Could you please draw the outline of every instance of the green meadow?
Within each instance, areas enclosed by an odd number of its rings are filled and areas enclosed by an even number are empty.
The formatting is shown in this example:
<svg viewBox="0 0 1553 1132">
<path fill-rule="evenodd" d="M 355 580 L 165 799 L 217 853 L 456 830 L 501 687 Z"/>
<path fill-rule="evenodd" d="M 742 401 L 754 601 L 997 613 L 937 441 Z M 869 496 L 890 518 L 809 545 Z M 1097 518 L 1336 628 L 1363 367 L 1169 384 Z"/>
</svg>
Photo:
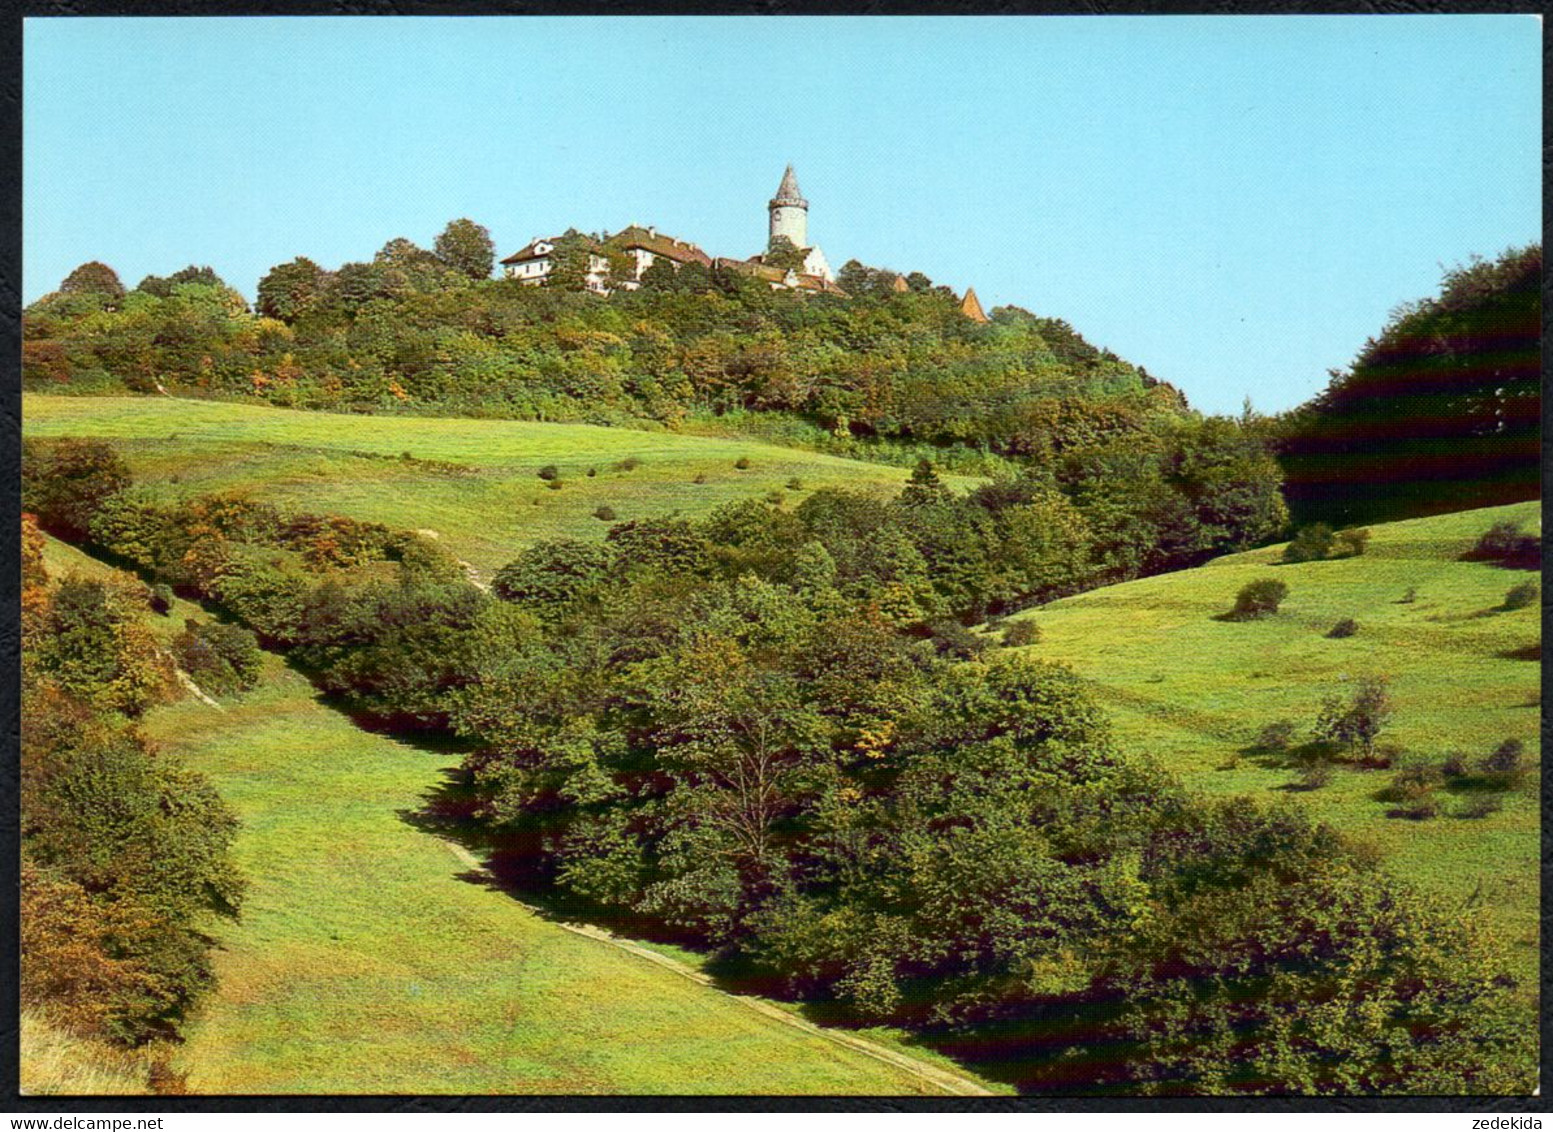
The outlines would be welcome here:
<svg viewBox="0 0 1553 1132">
<path fill-rule="evenodd" d="M 1520 739 L 1536 762 L 1541 714 L 1539 608 L 1499 611 L 1507 589 L 1533 575 L 1460 558 L 1495 521 L 1518 520 L 1528 532 L 1540 529 L 1538 502 L 1375 526 L 1364 556 L 1283 566 L 1281 545 L 1221 558 L 1201 568 L 1129 582 L 1056 601 L 1010 620 L 1034 618 L 1043 632 L 1033 654 L 1067 663 L 1090 681 L 1128 749 L 1153 755 L 1199 791 L 1299 799 L 1332 823 L 1383 853 L 1394 872 L 1447 899 L 1467 901 L 1493 920 L 1521 972 L 1535 976 L 1538 949 L 1539 821 L 1536 777 L 1504 797 L 1503 809 L 1480 819 L 1458 816 L 1474 792 L 1470 780 L 1454 794 L 1442 789 L 1442 815 L 1423 822 L 1386 816 L 1391 804 L 1378 798 L 1395 771 L 1338 765 L 1333 782 L 1317 790 L 1301 790 L 1289 758 L 1257 750 L 1256 737 L 1265 724 L 1284 719 L 1296 722 L 1307 740 L 1324 696 L 1347 693 L 1356 679 L 1373 673 L 1389 677 L 1396 711 L 1381 739 L 1401 746 L 1403 758 L 1438 763 L 1457 750 L 1473 765 L 1506 738 Z M 1246 582 L 1264 577 L 1282 579 L 1290 590 L 1277 615 L 1248 622 L 1217 621 Z M 1358 622 L 1357 634 L 1337 640 L 1325 635 L 1344 617 Z"/>
<path fill-rule="evenodd" d="M 139 482 L 167 497 L 236 490 L 287 509 L 340 514 L 393 527 L 434 531 L 445 546 L 488 576 L 534 541 L 562 537 L 600 539 L 612 523 L 677 512 L 693 518 L 732 500 L 778 494 L 792 505 L 819 487 L 898 489 L 909 478 L 908 470 L 753 441 L 573 424 L 332 414 L 245 404 L 144 397 L 96 398 L 25 394 L 23 411 L 27 436 L 89 436 L 115 441 Z M 552 464 L 560 474 L 554 489 L 537 473 Z M 962 488 L 975 480 L 945 475 L 945 481 Z M 601 520 L 594 513 L 607 506 L 615 518 Z"/>
<path fill-rule="evenodd" d="M 569 932 L 485 881 L 446 842 L 414 823 L 458 758 L 358 728 L 344 714 L 320 702 L 310 683 L 273 655 L 266 655 L 264 679 L 255 691 L 210 706 L 190 696 L 150 711 L 143 727 L 159 746 L 210 777 L 243 822 L 234 854 L 250 885 L 239 923 L 215 923 L 217 988 L 203 1006 L 174 1062 L 195 1093 L 644 1093 L 945 1095 L 946 1090 L 894 1064 L 759 1013 L 728 995 L 608 944 Z M 50 538 L 45 559 L 52 576 L 105 573 L 106 566 Z M 179 600 L 168 616 L 148 619 L 165 643 L 198 608 Z M 39 1026 L 36 1038 L 41 1082 L 58 1035 Z M 945 1067 L 950 1062 L 919 1050 L 913 1058 Z"/>
</svg>

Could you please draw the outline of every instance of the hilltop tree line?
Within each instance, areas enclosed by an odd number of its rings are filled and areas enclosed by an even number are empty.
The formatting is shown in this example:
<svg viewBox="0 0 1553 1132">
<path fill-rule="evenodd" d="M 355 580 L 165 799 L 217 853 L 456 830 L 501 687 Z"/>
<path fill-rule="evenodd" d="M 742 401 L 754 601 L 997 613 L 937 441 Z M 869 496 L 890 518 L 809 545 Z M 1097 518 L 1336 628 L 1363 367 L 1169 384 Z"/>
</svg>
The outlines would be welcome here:
<svg viewBox="0 0 1553 1132">
<path fill-rule="evenodd" d="M 191 268 L 126 289 L 105 264 L 86 264 L 26 311 L 24 373 L 29 389 L 249 395 L 287 406 L 375 411 L 405 408 L 532 419 L 668 424 L 740 411 L 790 415 L 836 437 L 883 437 L 979 450 L 1018 458 L 1053 455 L 1120 438 L 1150 435 L 1188 416 L 1179 393 L 1107 351 L 1096 349 L 1065 323 L 1008 306 L 982 326 L 961 315 L 953 295 L 914 273 L 904 293 L 881 283 L 889 274 L 849 263 L 842 276 L 857 289 L 850 297 L 777 291 L 736 271 L 655 263 L 638 289 L 602 297 L 583 290 L 584 268 L 568 273 L 568 236 L 558 241 L 551 285 L 540 288 L 489 278 L 491 247 L 480 226 L 456 220 L 429 251 L 395 238 L 370 260 L 327 270 L 304 256 L 276 266 L 259 281 L 255 310 L 206 268 Z"/>
<path fill-rule="evenodd" d="M 66 440 L 27 451 L 24 503 L 43 524 L 216 606 L 285 650 L 327 690 L 385 721 L 455 733 L 469 746 L 463 784 L 527 877 L 564 891 L 571 905 L 716 950 L 720 964 L 857 1019 L 943 1031 L 1022 1019 L 1059 1038 L 1060 1057 L 1031 1055 L 1029 1085 L 1048 1091 L 1256 1092 L 1524 1092 L 1535 1073 L 1530 1039 L 1514 1021 L 1516 985 L 1464 913 L 1427 904 L 1299 808 L 1197 800 L 1148 760 L 1121 752 L 1083 684 L 1065 668 L 986 647 L 982 638 L 933 621 L 964 616 L 986 599 L 962 553 L 979 514 L 994 532 L 1004 512 L 1065 506 L 1035 483 L 957 498 L 924 467 L 894 501 L 825 490 L 790 513 L 758 501 L 733 502 L 699 522 L 671 517 L 614 524 L 602 542 L 543 542 L 519 554 L 482 593 L 448 554 L 420 536 L 329 516 L 289 514 L 230 494 L 168 503 L 141 494 L 110 445 Z M 1069 546 L 1056 537 L 1034 559 L 1060 571 Z"/>
<path fill-rule="evenodd" d="M 557 240 L 551 285 L 539 289 L 489 278 L 495 249 L 482 226 L 459 219 L 426 250 L 403 238 L 389 241 L 371 260 L 327 270 L 303 256 L 275 267 L 260 281 L 255 311 L 208 267 L 148 277 L 129 292 L 104 263 L 86 263 L 25 312 L 23 373 L 27 388 L 84 392 L 131 391 L 255 397 L 287 406 L 372 412 L 396 410 L 681 427 L 732 414 L 741 428 L 850 454 L 906 463 L 927 452 L 943 465 L 973 471 L 1168 445 L 1171 434 L 1200 421 L 1175 389 L 1087 341 L 1063 321 L 1004 306 L 983 326 L 961 315 L 952 293 L 916 271 L 905 276 L 850 261 L 839 275 L 849 297 L 773 290 L 739 272 L 657 261 L 634 292 L 585 293 L 591 240 L 573 232 Z M 1276 450 L 1296 520 L 1342 526 L 1535 497 L 1540 427 L 1540 247 L 1533 245 L 1447 271 L 1438 295 L 1405 305 L 1320 396 L 1275 420 L 1248 418 L 1239 424 Z"/>
</svg>

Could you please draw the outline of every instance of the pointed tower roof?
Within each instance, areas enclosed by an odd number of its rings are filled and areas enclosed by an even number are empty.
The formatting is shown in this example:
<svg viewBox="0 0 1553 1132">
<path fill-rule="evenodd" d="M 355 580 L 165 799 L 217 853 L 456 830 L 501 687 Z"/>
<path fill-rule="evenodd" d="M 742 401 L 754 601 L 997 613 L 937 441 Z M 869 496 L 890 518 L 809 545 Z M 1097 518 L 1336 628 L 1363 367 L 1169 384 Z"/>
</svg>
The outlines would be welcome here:
<svg viewBox="0 0 1553 1132">
<path fill-rule="evenodd" d="M 976 322 L 983 323 L 990 322 L 981 305 L 973 288 L 968 288 L 962 301 L 960 307 L 961 312 L 967 317 Z"/>
<path fill-rule="evenodd" d="M 794 206 L 807 209 L 808 203 L 801 195 L 792 165 L 788 163 L 785 172 L 776 195 L 770 202 L 770 207 L 785 206 Z"/>
</svg>

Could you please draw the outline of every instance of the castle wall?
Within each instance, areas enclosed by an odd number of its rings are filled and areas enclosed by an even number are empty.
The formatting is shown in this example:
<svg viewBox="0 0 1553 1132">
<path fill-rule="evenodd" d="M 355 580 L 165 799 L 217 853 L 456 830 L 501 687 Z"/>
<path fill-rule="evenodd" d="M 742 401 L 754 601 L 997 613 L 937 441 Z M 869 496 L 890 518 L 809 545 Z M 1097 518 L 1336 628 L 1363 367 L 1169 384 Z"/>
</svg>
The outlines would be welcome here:
<svg viewBox="0 0 1553 1132">
<path fill-rule="evenodd" d="M 820 276 L 828 281 L 834 281 L 834 275 L 822 250 L 818 246 L 808 249 L 804 265 L 804 273 Z"/>
</svg>

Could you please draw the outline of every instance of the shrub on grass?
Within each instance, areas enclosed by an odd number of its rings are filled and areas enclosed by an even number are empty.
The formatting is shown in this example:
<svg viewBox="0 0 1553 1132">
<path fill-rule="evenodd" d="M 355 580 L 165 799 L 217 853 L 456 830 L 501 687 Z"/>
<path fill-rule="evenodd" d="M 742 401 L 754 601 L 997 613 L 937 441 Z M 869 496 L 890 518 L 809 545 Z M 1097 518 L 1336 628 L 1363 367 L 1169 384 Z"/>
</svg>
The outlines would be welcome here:
<svg viewBox="0 0 1553 1132">
<path fill-rule="evenodd" d="M 1435 817 L 1439 811 L 1439 803 L 1432 794 L 1440 781 L 1438 769 L 1421 762 L 1407 765 L 1398 770 L 1384 796 L 1395 803 L 1388 816 L 1417 820 L 1425 820 Z"/>
<path fill-rule="evenodd" d="M 1324 701 L 1315 726 L 1315 733 L 1319 739 L 1356 752 L 1365 759 L 1373 755 L 1377 737 L 1394 712 L 1386 679 L 1378 675 L 1361 678 L 1346 704 L 1340 695 L 1331 696 Z"/>
<path fill-rule="evenodd" d="M 1037 643 L 1041 638 L 1041 630 L 1033 618 L 1010 623 L 1003 631 L 1001 638 L 1001 644 L 1006 647 L 1022 647 Z"/>
<path fill-rule="evenodd" d="M 692 482 L 696 484 L 705 484 L 707 480 L 706 474 L 704 473 L 699 473 L 694 477 Z"/>
<path fill-rule="evenodd" d="M 606 505 L 601 505 L 594 510 L 592 514 L 597 519 L 604 521 L 613 521 L 616 517 L 616 512 L 610 507 Z"/>
<path fill-rule="evenodd" d="M 1372 533 L 1366 528 L 1351 528 L 1338 532 L 1334 537 L 1334 543 L 1335 557 L 1349 557 L 1360 556 L 1364 554 Z"/>
<path fill-rule="evenodd" d="M 263 658 L 255 634 L 240 626 L 216 622 L 202 623 L 189 618 L 183 632 L 172 642 L 173 653 L 178 663 L 203 690 L 217 695 L 249 690 L 258 683 Z"/>
<path fill-rule="evenodd" d="M 1441 763 L 1440 771 L 1443 776 L 1449 778 L 1461 778 L 1466 776 L 1470 773 L 1466 756 L 1463 752 L 1456 751 L 1448 754 Z"/>
<path fill-rule="evenodd" d="M 1512 521 L 1507 521 L 1494 524 L 1480 536 L 1476 544 L 1465 556 L 1470 559 L 1498 560 L 1510 552 L 1520 535 L 1520 523 Z"/>
<path fill-rule="evenodd" d="M 1440 811 L 1440 803 L 1433 796 L 1424 796 L 1398 804 L 1388 814 L 1389 816 L 1417 821 L 1429 820 L 1437 817 Z"/>
<path fill-rule="evenodd" d="M 786 483 L 787 488 L 794 491 L 799 491 L 803 489 L 803 482 L 800 478 L 795 476 L 789 479 Z"/>
<path fill-rule="evenodd" d="M 1246 620 L 1255 619 L 1278 612 L 1281 603 L 1288 595 L 1288 586 L 1278 579 L 1260 579 L 1246 584 L 1238 593 L 1230 617 L 1236 620 Z"/>
<path fill-rule="evenodd" d="M 1381 743 L 1375 745 L 1368 754 L 1361 757 L 1359 761 L 1364 767 L 1374 769 L 1387 769 L 1400 762 L 1405 754 L 1404 750 L 1400 745 L 1392 743 Z"/>
<path fill-rule="evenodd" d="M 1345 618 L 1338 621 L 1326 635 L 1328 638 L 1339 639 L 1350 637 L 1356 634 L 1358 630 L 1358 623 L 1353 618 Z"/>
<path fill-rule="evenodd" d="M 1521 773 L 1524 768 L 1524 745 L 1521 740 L 1510 738 L 1501 743 L 1495 750 L 1482 761 L 1482 770 L 1486 773 L 1507 778 L 1513 778 Z"/>
<path fill-rule="evenodd" d="M 1328 556 L 1332 549 L 1335 535 L 1331 527 L 1323 523 L 1314 523 L 1301 528 L 1285 549 L 1282 561 L 1286 563 L 1299 563 L 1324 559 Z"/>
<path fill-rule="evenodd" d="M 548 481 L 546 485 L 549 490 L 561 490 L 564 485 L 563 481 L 559 479 L 553 479 Z"/>
<path fill-rule="evenodd" d="M 164 583 L 156 583 L 150 589 L 149 605 L 153 612 L 166 616 L 170 611 L 174 597 L 171 587 Z"/>
<path fill-rule="evenodd" d="M 743 470 L 747 469 L 751 466 L 751 462 L 747 456 L 741 456 L 735 461 L 734 466 L 736 469 Z"/>
<path fill-rule="evenodd" d="M 177 1070 L 165 1054 L 154 1058 L 149 1067 L 146 1082 L 154 1095 L 185 1095 L 189 1093 L 187 1072 Z"/>
<path fill-rule="evenodd" d="M 617 462 L 614 466 L 617 471 L 629 472 L 640 466 L 641 461 L 638 457 L 631 456 Z"/>
<path fill-rule="evenodd" d="M 1423 791 L 1432 790 L 1441 780 L 1439 771 L 1424 761 L 1408 762 L 1398 769 L 1388 790 L 1391 796 L 1398 799 Z"/>
<path fill-rule="evenodd" d="M 956 620 L 942 620 L 928 626 L 929 637 L 938 655 L 965 660 L 974 659 L 986 649 L 988 643 Z"/>
<path fill-rule="evenodd" d="M 1538 582 L 1534 580 L 1529 580 L 1508 589 L 1501 608 L 1506 611 L 1512 611 L 1528 607 L 1536 603 L 1540 595 L 1540 587 Z"/>
<path fill-rule="evenodd" d="M 1493 525 L 1481 536 L 1475 546 L 1463 556 L 1467 560 L 1492 561 L 1508 568 L 1539 569 L 1541 564 L 1541 541 L 1538 535 L 1522 534 L 1518 522 L 1501 522 Z"/>
<path fill-rule="evenodd" d="M 1299 779 L 1301 788 L 1308 791 L 1322 788 L 1330 784 L 1333 776 L 1333 769 L 1330 762 L 1322 758 L 1308 760 L 1300 769 Z"/>
<path fill-rule="evenodd" d="M 597 473 L 596 467 L 589 467 L 586 472 L 586 476 L 590 478 L 596 477 Z"/>
<path fill-rule="evenodd" d="M 780 506 L 785 500 L 785 494 L 779 490 L 774 490 L 767 493 L 765 497 L 765 501 L 774 506 Z"/>
<path fill-rule="evenodd" d="M 1289 749 L 1299 726 L 1293 720 L 1282 719 L 1268 723 L 1258 733 L 1255 744 L 1261 749 L 1272 752 L 1282 752 Z"/>
<path fill-rule="evenodd" d="M 1399 599 L 1399 603 L 1409 604 L 1417 601 L 1417 591 L 1415 587 L 1409 587 L 1404 593 L 1403 597 Z"/>
<path fill-rule="evenodd" d="M 1483 819 L 1503 809 L 1503 803 L 1500 797 L 1492 794 L 1476 794 L 1465 801 L 1461 809 L 1457 812 L 1457 816 L 1467 819 Z"/>
<path fill-rule="evenodd" d="M 541 468 L 538 473 L 539 478 L 549 481 L 554 481 L 558 479 L 560 474 L 556 465 L 551 464 Z"/>
</svg>

